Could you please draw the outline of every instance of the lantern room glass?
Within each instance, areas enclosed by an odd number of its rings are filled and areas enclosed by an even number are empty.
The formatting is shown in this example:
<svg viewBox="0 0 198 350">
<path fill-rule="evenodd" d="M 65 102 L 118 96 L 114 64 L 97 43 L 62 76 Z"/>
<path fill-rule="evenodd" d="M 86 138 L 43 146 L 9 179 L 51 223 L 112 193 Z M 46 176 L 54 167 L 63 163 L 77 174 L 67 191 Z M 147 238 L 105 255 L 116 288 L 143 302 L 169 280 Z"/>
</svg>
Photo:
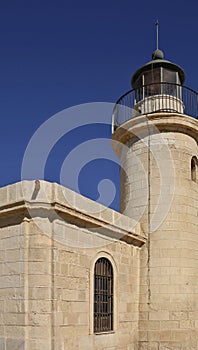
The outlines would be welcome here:
<svg viewBox="0 0 198 350">
<path fill-rule="evenodd" d="M 158 67 L 150 70 L 144 71 L 135 82 L 134 86 L 136 90 L 136 102 L 138 102 L 145 98 L 156 95 L 162 95 L 162 94 L 174 96 L 180 99 L 181 97 L 181 84 L 178 72 L 162 67 Z"/>
</svg>

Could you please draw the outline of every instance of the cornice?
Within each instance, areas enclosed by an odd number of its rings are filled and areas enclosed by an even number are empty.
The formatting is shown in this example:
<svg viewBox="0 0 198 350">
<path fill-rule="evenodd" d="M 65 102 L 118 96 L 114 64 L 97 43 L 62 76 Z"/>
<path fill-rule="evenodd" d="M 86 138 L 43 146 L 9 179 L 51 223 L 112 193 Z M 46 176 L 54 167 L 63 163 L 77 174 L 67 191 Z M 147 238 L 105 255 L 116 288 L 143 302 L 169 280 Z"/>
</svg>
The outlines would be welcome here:
<svg viewBox="0 0 198 350">
<path fill-rule="evenodd" d="M 48 218 L 50 222 L 58 219 L 66 223 L 72 224 L 81 228 L 87 228 L 91 229 L 94 228 L 94 232 L 110 238 L 113 240 L 120 240 L 135 246 L 140 247 L 146 242 L 146 237 L 140 233 L 140 229 L 139 224 L 135 224 L 133 220 L 111 209 L 104 207 L 97 203 L 93 202 L 93 204 L 97 206 L 99 211 L 92 214 L 84 210 L 82 210 L 66 202 L 56 200 L 61 189 L 68 191 L 70 195 L 73 194 L 77 198 L 86 203 L 88 200 L 89 206 L 92 201 L 84 197 L 57 184 L 40 181 L 41 187 L 41 191 L 47 186 L 48 192 L 51 187 L 53 195 L 50 200 L 46 201 L 42 193 L 38 199 L 28 200 L 27 199 L 10 201 L 0 206 L 0 227 L 10 226 L 16 224 L 20 224 L 26 218 L 32 220 L 37 217 L 42 218 Z M 28 188 L 28 182 L 31 189 L 34 184 L 34 181 L 26 181 L 25 183 L 26 191 Z M 8 193 L 14 190 L 13 186 L 7 186 Z M 15 185 L 19 187 L 21 183 Z"/>
<path fill-rule="evenodd" d="M 173 113 L 155 113 L 144 115 L 132 119 L 124 123 L 119 127 L 117 128 L 112 137 L 112 145 L 117 155 L 120 155 L 121 144 L 126 144 L 129 140 L 133 142 L 134 141 L 141 139 L 150 135 L 155 134 L 162 132 L 174 132 L 186 134 L 195 139 L 196 142 L 198 142 L 198 120 L 189 116 L 183 114 Z"/>
</svg>

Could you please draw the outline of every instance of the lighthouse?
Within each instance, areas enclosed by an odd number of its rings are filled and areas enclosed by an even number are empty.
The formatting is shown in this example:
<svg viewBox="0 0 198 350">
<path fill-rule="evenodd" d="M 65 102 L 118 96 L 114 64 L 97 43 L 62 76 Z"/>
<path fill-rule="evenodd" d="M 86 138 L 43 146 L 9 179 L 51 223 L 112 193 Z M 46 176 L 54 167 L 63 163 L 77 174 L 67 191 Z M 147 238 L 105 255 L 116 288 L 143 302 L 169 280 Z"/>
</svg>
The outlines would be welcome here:
<svg viewBox="0 0 198 350">
<path fill-rule="evenodd" d="M 185 72 L 180 66 L 165 59 L 163 51 L 158 49 L 158 22 L 157 24 L 157 44 L 151 60 L 133 74 L 131 81 L 132 89 L 121 97 L 117 102 L 114 109 L 112 125 L 113 132 L 112 141 L 114 150 L 120 159 L 120 212 L 140 222 L 141 232 L 147 236 L 147 243 L 140 249 L 139 297 L 139 349 L 151 349 L 155 350 L 164 349 L 198 349 L 198 118 L 198 94 L 190 88 L 185 86 Z"/>
</svg>

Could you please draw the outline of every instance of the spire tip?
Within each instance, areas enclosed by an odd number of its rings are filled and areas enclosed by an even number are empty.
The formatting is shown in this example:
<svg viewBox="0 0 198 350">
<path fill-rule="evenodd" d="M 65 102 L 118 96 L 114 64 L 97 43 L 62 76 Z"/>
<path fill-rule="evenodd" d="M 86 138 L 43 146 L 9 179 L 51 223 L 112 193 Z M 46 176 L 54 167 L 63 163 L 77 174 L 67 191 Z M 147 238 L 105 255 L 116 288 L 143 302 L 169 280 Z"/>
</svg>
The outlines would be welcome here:
<svg viewBox="0 0 198 350">
<path fill-rule="evenodd" d="M 159 42 L 159 21 L 157 20 L 155 24 L 156 26 L 156 50 L 158 50 Z"/>
</svg>

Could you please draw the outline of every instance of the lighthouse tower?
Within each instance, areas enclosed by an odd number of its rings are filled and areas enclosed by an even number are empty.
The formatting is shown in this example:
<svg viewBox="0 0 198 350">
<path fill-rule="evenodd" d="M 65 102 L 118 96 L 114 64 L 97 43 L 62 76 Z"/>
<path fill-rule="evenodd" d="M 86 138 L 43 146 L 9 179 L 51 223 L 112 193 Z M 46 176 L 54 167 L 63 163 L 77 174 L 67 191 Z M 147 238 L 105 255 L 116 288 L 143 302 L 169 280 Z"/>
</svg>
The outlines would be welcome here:
<svg viewBox="0 0 198 350">
<path fill-rule="evenodd" d="M 157 48 L 153 53 L 151 61 L 136 71 L 132 77 L 132 89 L 120 98 L 116 104 L 113 117 L 113 146 L 116 153 L 120 158 L 121 167 L 120 190 L 120 210 L 126 215 L 131 217 L 139 222 L 143 233 L 147 235 L 147 243 L 140 251 L 139 331 L 138 349 L 173 349 L 198 350 L 198 344 L 198 118 L 198 94 L 191 89 L 184 86 L 185 74 L 182 68 L 175 64 L 164 59 L 164 53 Z"/>
</svg>

